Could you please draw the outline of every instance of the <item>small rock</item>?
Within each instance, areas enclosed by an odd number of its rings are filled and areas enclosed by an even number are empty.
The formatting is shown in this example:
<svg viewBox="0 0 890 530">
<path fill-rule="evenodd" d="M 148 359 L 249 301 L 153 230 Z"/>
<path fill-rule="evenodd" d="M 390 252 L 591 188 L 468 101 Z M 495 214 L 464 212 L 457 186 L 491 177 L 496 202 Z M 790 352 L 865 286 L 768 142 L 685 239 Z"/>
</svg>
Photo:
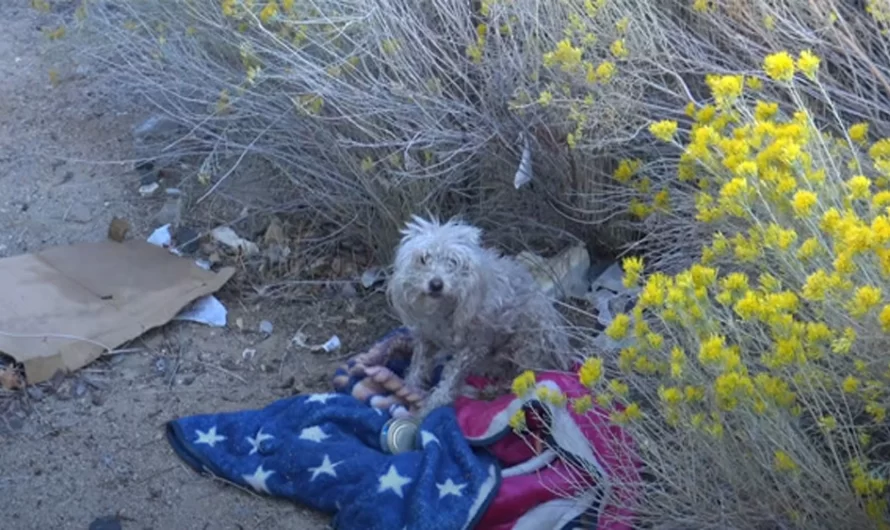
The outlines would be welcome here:
<svg viewBox="0 0 890 530">
<path fill-rule="evenodd" d="M 293 376 L 289 376 L 282 382 L 280 384 L 278 388 L 287 389 L 291 388 L 294 386 L 295 382 L 295 377 Z"/>
<path fill-rule="evenodd" d="M 167 117 L 159 115 L 153 115 L 131 129 L 133 136 L 138 140 L 143 140 L 149 137 L 154 136 L 168 134 L 175 132 L 180 128 L 178 123 Z"/>
<path fill-rule="evenodd" d="M 73 391 L 73 396 L 77 398 L 83 397 L 87 392 L 87 384 L 81 379 L 79 379 L 74 386 Z"/>
<path fill-rule="evenodd" d="M 259 331 L 264 334 L 271 335 L 274 329 L 273 325 L 270 321 L 266 320 L 262 320 L 259 324 Z"/>
<path fill-rule="evenodd" d="M 65 216 L 65 220 L 68 221 L 84 224 L 90 222 L 93 216 L 89 208 L 85 205 L 81 203 L 78 203 L 71 206 L 68 210 Z"/>
<path fill-rule="evenodd" d="M 121 524 L 117 516 L 110 516 L 106 517 L 99 517 L 89 524 L 89 530 L 122 530 Z"/>
<path fill-rule="evenodd" d="M 125 218 L 114 217 L 110 223 L 107 236 L 110 239 L 117 242 L 122 242 L 125 240 L 126 236 L 130 229 L 130 224 Z"/>
<path fill-rule="evenodd" d="M 253 359 L 256 354 L 256 349 L 250 348 L 243 350 L 242 355 L 242 359 L 246 360 L 250 360 Z"/>
<path fill-rule="evenodd" d="M 196 377 L 192 375 L 188 375 L 184 377 L 183 377 L 180 382 L 181 385 L 188 386 L 192 385 L 195 381 Z"/>
<path fill-rule="evenodd" d="M 95 406 L 100 406 L 104 405 L 105 401 L 105 399 L 104 394 L 98 392 L 94 392 L 91 397 L 91 403 Z"/>
<path fill-rule="evenodd" d="M 168 363 L 166 358 L 160 357 L 155 362 L 155 368 L 156 372 L 163 374 L 167 371 L 169 363 Z"/>
<path fill-rule="evenodd" d="M 34 386 L 28 386 L 26 391 L 31 400 L 40 401 L 45 398 L 45 394 L 41 388 Z"/>
<path fill-rule="evenodd" d="M 253 242 L 240 237 L 234 230 L 226 226 L 220 226 L 211 231 L 212 238 L 219 243 L 234 250 L 240 250 L 246 255 L 256 254 L 259 250 L 258 246 Z"/>
</svg>

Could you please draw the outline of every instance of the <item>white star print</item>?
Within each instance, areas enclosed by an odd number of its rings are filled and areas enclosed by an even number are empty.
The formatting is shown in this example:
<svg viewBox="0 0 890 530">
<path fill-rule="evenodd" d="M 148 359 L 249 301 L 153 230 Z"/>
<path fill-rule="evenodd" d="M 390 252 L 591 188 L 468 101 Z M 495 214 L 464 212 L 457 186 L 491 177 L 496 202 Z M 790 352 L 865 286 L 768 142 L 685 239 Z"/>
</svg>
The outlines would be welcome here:
<svg viewBox="0 0 890 530">
<path fill-rule="evenodd" d="M 271 470 L 264 470 L 261 464 L 252 475 L 242 475 L 243 478 L 255 491 L 270 494 L 266 484 L 267 479 L 275 472 Z"/>
<path fill-rule="evenodd" d="M 210 428 L 207 432 L 203 432 L 197 429 L 195 431 L 198 437 L 194 443 L 197 444 L 208 444 L 211 448 L 215 446 L 215 443 L 220 442 L 226 440 L 226 437 L 221 435 L 217 435 L 216 426 Z"/>
<path fill-rule="evenodd" d="M 442 484 L 435 484 L 439 491 L 439 500 L 449 495 L 457 496 L 458 497 L 462 497 L 462 491 L 468 484 L 456 484 L 449 478 Z"/>
<path fill-rule="evenodd" d="M 322 404 L 326 404 L 326 400 L 334 398 L 338 396 L 338 394 L 324 393 L 326 394 L 312 394 L 306 401 L 306 403 L 318 402 Z"/>
<path fill-rule="evenodd" d="M 379 478 L 379 482 L 378 493 L 382 493 L 388 490 L 390 490 L 395 493 L 398 497 L 403 498 L 403 487 L 412 481 L 410 478 L 400 475 L 394 465 L 391 465 L 387 473 Z"/>
<path fill-rule="evenodd" d="M 439 439 L 432 433 L 428 431 L 423 431 L 422 429 L 421 433 L 422 443 L 422 447 L 426 447 L 430 443 L 434 442 L 441 445 Z"/>
<path fill-rule="evenodd" d="M 342 461 L 334 463 L 330 462 L 329 456 L 325 453 L 322 463 L 317 467 L 309 468 L 309 471 L 313 473 L 310 482 L 315 480 L 319 475 L 324 474 L 329 475 L 336 478 L 337 476 L 335 468 L 342 463 Z"/>
<path fill-rule="evenodd" d="M 270 439 L 274 438 L 273 436 L 262 432 L 261 428 L 255 437 L 246 437 L 248 442 L 251 444 L 252 448 L 248 455 L 252 455 L 258 452 L 260 444 L 264 441 Z"/>
<path fill-rule="evenodd" d="M 330 437 L 331 436 L 327 434 L 318 426 L 311 426 L 313 427 L 303 428 L 298 439 L 311 441 L 316 442 L 320 442 Z"/>
</svg>

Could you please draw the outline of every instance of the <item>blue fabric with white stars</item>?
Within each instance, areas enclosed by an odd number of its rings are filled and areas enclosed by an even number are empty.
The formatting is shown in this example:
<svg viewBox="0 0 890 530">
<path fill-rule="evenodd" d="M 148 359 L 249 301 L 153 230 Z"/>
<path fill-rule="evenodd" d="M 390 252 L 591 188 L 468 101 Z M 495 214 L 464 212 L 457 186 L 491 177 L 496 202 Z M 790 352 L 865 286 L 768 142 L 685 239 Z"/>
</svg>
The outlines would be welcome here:
<svg viewBox="0 0 890 530">
<path fill-rule="evenodd" d="M 473 450 L 462 435 L 452 407 L 440 407 L 425 418 L 418 434 L 418 450 L 394 455 L 386 453 L 380 448 L 379 435 L 389 417 L 385 412 L 371 408 L 350 396 L 341 394 L 311 394 L 282 399 L 262 409 L 199 415 L 176 419 L 167 424 L 167 438 L 176 453 L 198 472 L 207 472 L 258 492 L 286 499 L 334 515 L 333 526 L 339 530 L 444 530 L 472 528 L 496 495 L 500 481 L 499 467 L 491 455 Z"/>
</svg>

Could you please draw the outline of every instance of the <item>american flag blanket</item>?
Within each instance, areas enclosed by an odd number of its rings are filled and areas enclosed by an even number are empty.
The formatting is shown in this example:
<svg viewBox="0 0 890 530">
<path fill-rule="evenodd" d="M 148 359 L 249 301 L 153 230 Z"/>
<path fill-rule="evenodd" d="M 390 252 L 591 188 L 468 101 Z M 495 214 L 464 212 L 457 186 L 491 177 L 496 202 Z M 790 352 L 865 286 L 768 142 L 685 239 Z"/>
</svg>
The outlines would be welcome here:
<svg viewBox="0 0 890 530">
<path fill-rule="evenodd" d="M 453 407 L 435 410 L 423 421 L 419 433 L 422 450 L 392 455 L 381 451 L 378 437 L 389 415 L 342 394 L 311 394 L 282 399 L 262 409 L 185 417 L 167 423 L 167 438 L 176 453 L 195 470 L 212 474 L 260 493 L 284 498 L 334 516 L 333 527 L 339 530 L 445 530 L 474 528 L 499 489 L 500 475 L 495 458 L 471 448 L 457 425 Z"/>
<path fill-rule="evenodd" d="M 538 398 L 540 389 L 560 393 L 570 399 L 588 394 L 575 374 L 544 372 L 537 374 L 535 387 L 523 397 L 508 394 L 489 399 L 480 397 L 488 382 L 473 377 L 467 381 L 467 395 L 458 398 L 453 406 L 436 409 L 422 422 L 416 451 L 389 456 L 379 446 L 379 432 L 390 417 L 408 415 L 407 407 L 420 397 L 402 384 L 401 378 L 410 363 L 411 339 L 407 330 L 398 327 L 338 369 L 333 378 L 335 393 L 298 396 L 275 402 L 264 409 L 181 418 L 168 423 L 168 439 L 178 455 L 198 471 L 207 471 L 256 491 L 282 497 L 334 515 L 334 529 L 357 529 L 602 530 L 629 530 L 634 527 L 631 507 L 641 491 L 639 462 L 633 441 L 596 406 L 583 414 Z M 527 424 L 522 432 L 515 432 L 509 421 L 522 410 Z"/>
</svg>

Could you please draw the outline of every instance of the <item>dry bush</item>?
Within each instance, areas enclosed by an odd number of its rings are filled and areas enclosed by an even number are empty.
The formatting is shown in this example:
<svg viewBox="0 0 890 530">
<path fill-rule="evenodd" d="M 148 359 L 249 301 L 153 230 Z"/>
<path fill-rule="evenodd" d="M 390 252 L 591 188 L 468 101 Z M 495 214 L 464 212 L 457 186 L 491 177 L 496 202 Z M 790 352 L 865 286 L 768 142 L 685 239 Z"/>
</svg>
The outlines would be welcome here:
<svg viewBox="0 0 890 530">
<path fill-rule="evenodd" d="M 447 214 L 461 212 L 490 228 L 512 227 L 507 235 L 541 231 L 542 224 L 567 224 L 551 212 L 553 203 L 578 201 L 573 197 L 598 192 L 600 153 L 610 151 L 644 126 L 646 119 L 633 110 L 642 90 L 617 78 L 595 80 L 585 72 L 609 59 L 609 44 L 619 36 L 611 10 L 585 22 L 584 31 L 600 38 L 587 42 L 580 77 L 545 65 L 545 55 L 552 51 L 578 12 L 576 6 L 528 1 L 471 3 L 463 0 L 439 0 L 430 2 L 354 0 L 325 2 L 159 1 L 130 0 L 91 4 L 85 27 L 93 45 L 88 51 L 111 66 L 113 81 L 126 90 L 139 95 L 191 132 L 166 150 L 205 157 L 198 179 L 211 182 L 210 191 L 232 174 L 232 167 L 244 156 L 264 157 L 292 182 L 293 193 L 283 198 L 281 209 L 346 226 L 388 248 L 396 229 L 410 213 L 430 210 Z M 535 163 L 535 179 L 529 187 L 516 191 L 512 182 L 524 145 L 519 136 L 529 140 Z M 588 222 L 604 216 L 605 207 L 599 203 L 578 219 Z M 537 101 L 541 93 L 553 92 L 552 105 Z M 571 150 L 566 139 L 571 132 L 581 141 Z"/>
</svg>

